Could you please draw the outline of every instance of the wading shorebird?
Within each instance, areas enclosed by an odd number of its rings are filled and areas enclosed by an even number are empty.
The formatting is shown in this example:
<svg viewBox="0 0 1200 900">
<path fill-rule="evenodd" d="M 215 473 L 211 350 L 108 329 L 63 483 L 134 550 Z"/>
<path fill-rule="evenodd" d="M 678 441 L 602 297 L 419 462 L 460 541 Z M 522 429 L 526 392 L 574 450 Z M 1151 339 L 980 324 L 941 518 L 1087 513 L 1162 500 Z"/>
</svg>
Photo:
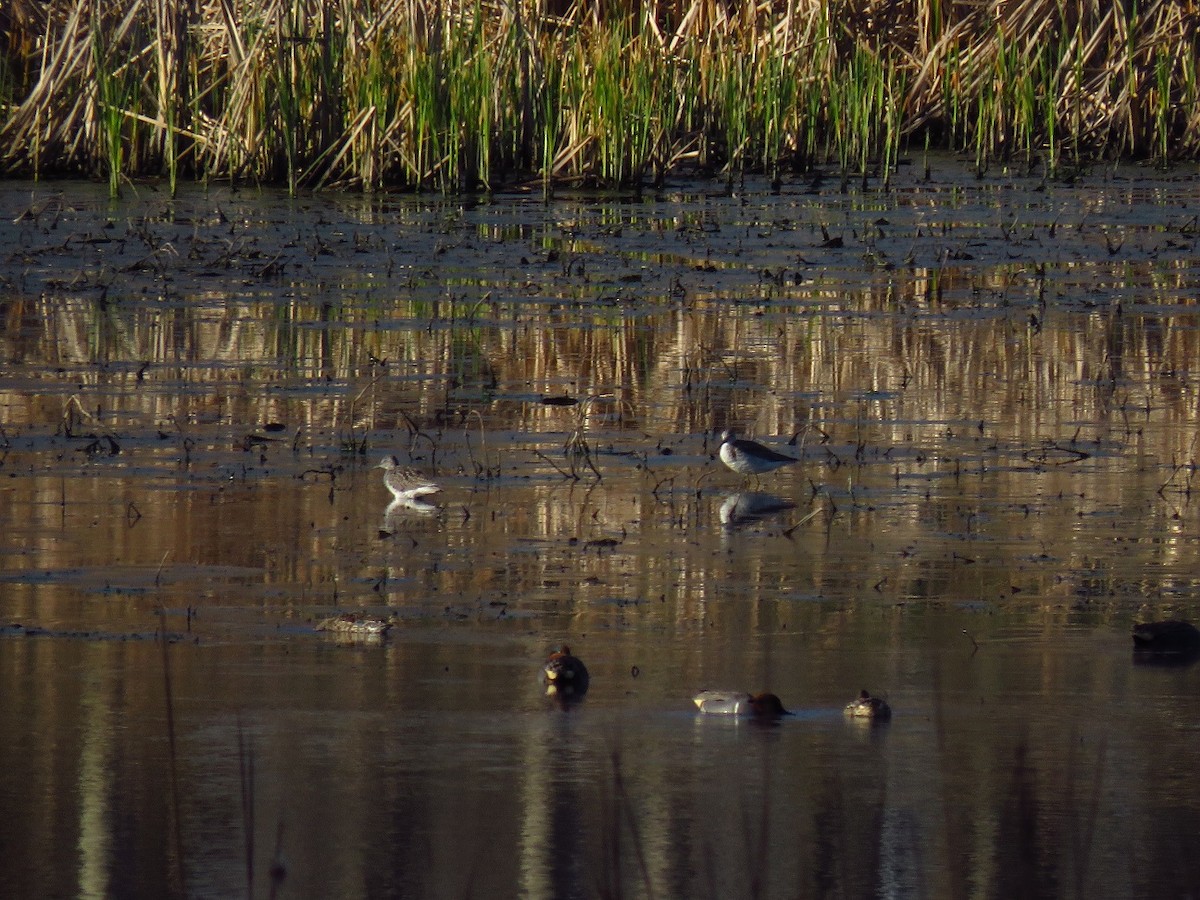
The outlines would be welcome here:
<svg viewBox="0 0 1200 900">
<path fill-rule="evenodd" d="M 844 712 L 847 717 L 857 718 L 886 719 L 891 717 L 891 710 L 886 701 L 881 698 L 871 696 L 867 690 L 863 689 L 858 697 L 845 707 Z"/>
<path fill-rule="evenodd" d="M 423 496 L 441 492 L 441 487 L 411 468 L 402 467 L 395 455 L 384 457 L 377 467 L 384 469 L 384 484 L 392 493 L 396 501 L 411 502 Z"/>
<path fill-rule="evenodd" d="M 735 473 L 748 477 L 757 476 L 774 470 L 782 466 L 799 462 L 796 458 L 779 453 L 755 441 L 737 438 L 732 430 L 726 430 L 722 432 L 719 456 L 722 462 Z"/>
<path fill-rule="evenodd" d="M 723 691 L 704 690 L 694 696 L 693 701 L 700 712 L 707 714 L 752 717 L 763 719 L 772 719 L 792 714 L 783 707 L 780 699 L 777 695 L 765 692 L 752 695 L 748 693 Z"/>
</svg>

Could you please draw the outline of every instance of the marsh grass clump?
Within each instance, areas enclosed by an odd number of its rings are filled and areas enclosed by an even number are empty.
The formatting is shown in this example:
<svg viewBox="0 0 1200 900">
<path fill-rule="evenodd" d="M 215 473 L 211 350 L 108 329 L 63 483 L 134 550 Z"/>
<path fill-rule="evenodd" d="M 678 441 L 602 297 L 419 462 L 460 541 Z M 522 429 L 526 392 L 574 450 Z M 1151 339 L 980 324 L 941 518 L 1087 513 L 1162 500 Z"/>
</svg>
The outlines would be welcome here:
<svg viewBox="0 0 1200 900">
<path fill-rule="evenodd" d="M 563 182 L 637 189 L 678 172 L 723 173 L 730 183 L 751 170 L 778 180 L 785 171 L 835 164 L 846 178 L 887 180 L 905 143 L 971 152 L 981 173 L 995 161 L 1043 167 L 1049 176 L 1101 159 L 1132 157 L 1166 162 L 1200 155 L 1200 97 L 1196 69 L 1200 39 L 1188 0 L 1159 0 L 1115 6 L 1095 0 L 992 0 L 982 3 L 785 0 L 762 4 L 683 0 L 644 5 L 482 0 L 328 0 L 289 3 L 158 0 L 12 0 L 0 13 L 0 163 L 9 175 L 93 174 L 107 178 L 114 194 L 124 178 L 151 175 L 262 181 L 300 187 L 384 187 L 461 193 L 538 179 L 547 193 Z"/>
</svg>

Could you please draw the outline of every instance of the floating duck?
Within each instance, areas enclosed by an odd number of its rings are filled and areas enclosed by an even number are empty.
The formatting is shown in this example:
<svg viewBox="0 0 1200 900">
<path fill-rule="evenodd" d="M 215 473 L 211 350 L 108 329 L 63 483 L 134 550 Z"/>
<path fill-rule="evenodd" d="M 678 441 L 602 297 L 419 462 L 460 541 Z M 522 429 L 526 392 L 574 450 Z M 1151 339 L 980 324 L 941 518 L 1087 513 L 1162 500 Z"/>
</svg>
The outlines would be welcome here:
<svg viewBox="0 0 1200 900">
<path fill-rule="evenodd" d="M 765 692 L 752 695 L 748 693 L 706 690 L 694 695 L 693 700 L 700 713 L 733 716 L 744 716 L 768 719 L 792 714 L 784 708 L 780 699 L 777 695 Z"/>
<path fill-rule="evenodd" d="M 568 645 L 561 645 L 550 654 L 543 667 L 543 675 L 547 688 L 547 693 L 581 695 L 587 691 L 589 678 L 588 672 L 583 662 L 572 654 Z"/>
<path fill-rule="evenodd" d="M 376 467 L 384 469 L 384 484 L 392 493 L 396 501 L 409 504 L 421 497 L 440 492 L 442 488 L 413 469 L 401 466 L 396 456 L 388 455 Z"/>
<path fill-rule="evenodd" d="M 732 430 L 725 430 L 722 434 L 719 455 L 722 462 L 735 473 L 745 476 L 757 476 L 774 470 L 782 466 L 799 462 L 796 458 L 779 453 L 755 441 L 737 438 Z"/>
<path fill-rule="evenodd" d="M 393 626 L 393 621 L 377 616 L 346 613 L 325 618 L 317 622 L 314 627 L 316 631 L 325 632 L 351 637 L 362 637 L 383 638 Z"/>
<path fill-rule="evenodd" d="M 1169 653 L 1188 654 L 1200 651 L 1200 630 L 1188 622 L 1177 620 L 1166 620 L 1157 622 L 1140 623 L 1133 626 L 1132 635 L 1135 650 L 1156 653 Z"/>
<path fill-rule="evenodd" d="M 871 696 L 867 690 L 863 689 L 857 698 L 847 705 L 844 709 L 845 716 L 856 718 L 865 718 L 881 720 L 890 718 L 891 710 L 886 701 L 881 698 Z"/>
</svg>

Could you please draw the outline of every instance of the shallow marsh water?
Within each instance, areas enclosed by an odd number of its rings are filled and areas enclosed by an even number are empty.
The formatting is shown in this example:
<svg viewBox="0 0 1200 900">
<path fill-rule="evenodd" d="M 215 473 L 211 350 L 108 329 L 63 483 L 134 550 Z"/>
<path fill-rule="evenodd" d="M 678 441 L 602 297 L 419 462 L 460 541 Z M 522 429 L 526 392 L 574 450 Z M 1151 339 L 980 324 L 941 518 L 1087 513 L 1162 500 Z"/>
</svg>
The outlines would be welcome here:
<svg viewBox="0 0 1200 900">
<path fill-rule="evenodd" d="M 98 186 L 2 184 L 0 544 L 0 896 L 818 896 L 1182 896 L 1200 882 L 1199 667 L 1136 665 L 1128 629 L 1139 618 L 1198 618 L 1196 460 L 1200 181 L 1193 171 L 1108 170 L 1067 185 L 999 172 L 977 179 L 951 159 L 904 167 L 891 190 L 694 183 L 645 197 L 501 195 L 479 202 L 195 189 L 175 200 L 142 185 L 110 205 Z M 773 727 L 695 717 L 688 698 L 702 687 L 771 688 L 796 714 Z M 803 460 L 748 486 L 714 460 L 718 431 L 731 425 Z M 437 513 L 391 509 L 375 461 L 390 452 L 444 484 Z M 583 702 L 564 710 L 542 693 L 538 661 L 564 640 L 589 664 L 592 686 Z M 386 642 L 337 642 L 312 625 L 341 611 L 396 615 Z M 894 720 L 876 728 L 844 720 L 840 710 L 863 686 L 890 699 Z"/>
</svg>

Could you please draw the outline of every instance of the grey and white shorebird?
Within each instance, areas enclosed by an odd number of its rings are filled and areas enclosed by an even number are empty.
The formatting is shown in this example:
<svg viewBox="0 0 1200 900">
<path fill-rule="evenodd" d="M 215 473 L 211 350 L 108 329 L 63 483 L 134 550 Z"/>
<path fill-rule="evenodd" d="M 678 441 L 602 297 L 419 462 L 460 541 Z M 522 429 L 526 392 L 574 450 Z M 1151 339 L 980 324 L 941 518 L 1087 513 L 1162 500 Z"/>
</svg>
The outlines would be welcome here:
<svg viewBox="0 0 1200 900">
<path fill-rule="evenodd" d="M 392 493 L 396 501 L 411 502 L 424 496 L 441 492 L 441 487 L 413 469 L 401 466 L 397 458 L 392 455 L 384 458 L 376 467 L 384 469 L 384 484 Z"/>
<path fill-rule="evenodd" d="M 720 460 L 730 469 L 736 473 L 747 477 L 760 475 L 774 470 L 782 466 L 798 462 L 797 458 L 782 454 L 752 440 L 737 438 L 732 430 L 724 430 L 721 436 L 722 441 L 719 451 Z"/>
</svg>

